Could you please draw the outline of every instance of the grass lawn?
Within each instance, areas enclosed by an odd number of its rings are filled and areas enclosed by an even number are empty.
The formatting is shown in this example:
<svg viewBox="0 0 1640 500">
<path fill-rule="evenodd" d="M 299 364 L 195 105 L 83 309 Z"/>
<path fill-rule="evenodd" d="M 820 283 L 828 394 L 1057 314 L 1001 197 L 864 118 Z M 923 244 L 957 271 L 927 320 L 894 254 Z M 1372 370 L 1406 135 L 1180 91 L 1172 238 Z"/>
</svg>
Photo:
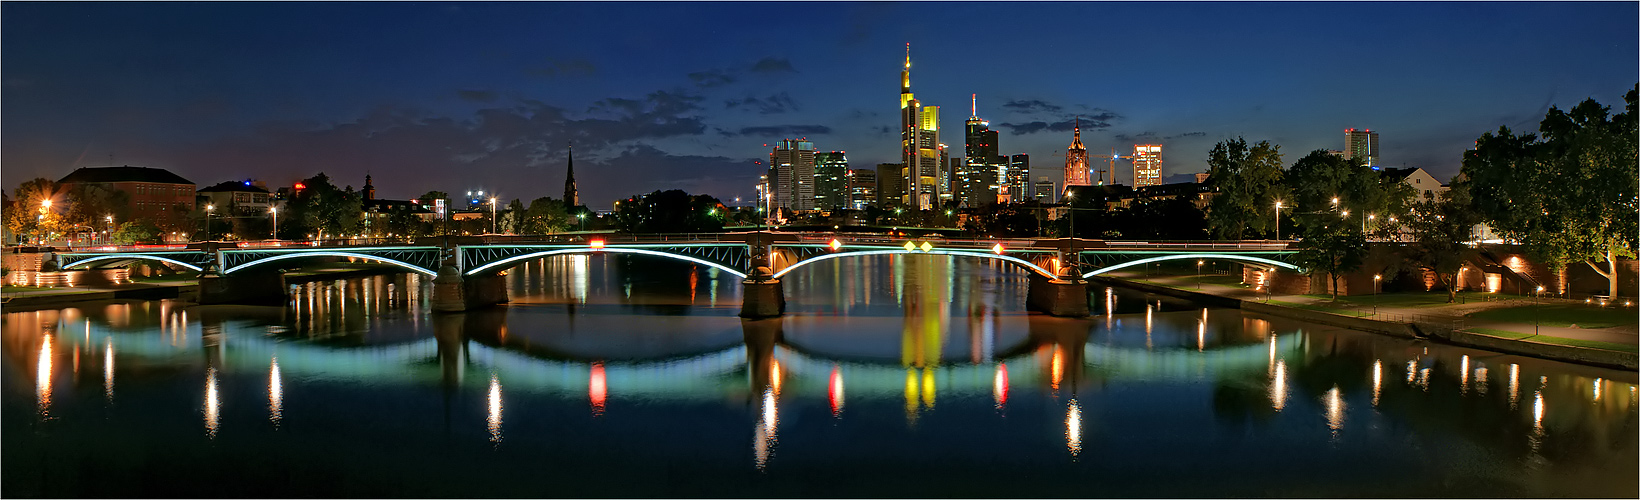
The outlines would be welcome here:
<svg viewBox="0 0 1640 500">
<path fill-rule="evenodd" d="M 17 286 L 5 286 L 0 288 L 0 293 L 29 292 L 52 292 L 48 295 L 68 295 L 77 294 L 98 293 L 105 290 L 62 287 L 39 287 Z"/>
<path fill-rule="evenodd" d="M 1475 328 L 1469 330 L 1470 332 L 1499 338 L 1514 340 L 1528 340 L 1536 342 L 1569 346 L 1574 347 L 1600 349 L 1627 352 L 1638 352 L 1636 345 L 1564 338 L 1540 335 L 1486 328 Z"/>
<path fill-rule="evenodd" d="M 1591 328 L 1607 328 L 1619 326 L 1640 326 L 1640 319 L 1632 309 L 1609 307 L 1604 308 L 1584 305 L 1556 304 L 1554 305 L 1527 306 L 1493 309 L 1472 313 L 1467 316 L 1478 319 L 1526 324 L 1538 323 L 1545 326 Z"/>
</svg>

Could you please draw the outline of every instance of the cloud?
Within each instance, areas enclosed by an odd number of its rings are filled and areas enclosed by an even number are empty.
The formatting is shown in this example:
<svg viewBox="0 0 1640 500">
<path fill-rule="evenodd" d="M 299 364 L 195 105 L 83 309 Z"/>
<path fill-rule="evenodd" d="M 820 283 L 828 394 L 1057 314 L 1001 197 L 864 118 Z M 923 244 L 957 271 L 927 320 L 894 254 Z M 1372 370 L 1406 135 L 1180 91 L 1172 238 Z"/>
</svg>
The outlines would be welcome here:
<svg viewBox="0 0 1640 500">
<path fill-rule="evenodd" d="M 753 164 L 754 158 L 734 158 L 715 156 L 673 155 L 649 145 L 635 145 L 624 148 L 617 156 L 585 162 L 577 161 L 577 180 L 585 198 L 595 200 L 600 204 L 635 194 L 645 194 L 658 190 L 680 189 L 693 194 L 710 194 L 728 203 L 738 196 L 752 196 L 751 188 L 765 169 Z M 583 167 L 586 171 L 587 180 L 583 181 Z"/>
<path fill-rule="evenodd" d="M 492 102 L 496 100 L 497 95 L 494 91 L 478 90 L 459 90 L 458 95 L 464 100 L 476 102 Z"/>
<path fill-rule="evenodd" d="M 1137 134 L 1117 134 L 1113 136 L 1113 138 L 1123 142 L 1152 141 L 1160 139 L 1160 136 L 1154 132 L 1147 131 Z"/>
<path fill-rule="evenodd" d="M 572 59 L 568 60 L 551 60 L 540 66 L 525 69 L 525 73 L 533 76 L 552 77 L 589 76 L 597 74 L 597 68 L 593 63 L 585 59 Z"/>
<path fill-rule="evenodd" d="M 1036 121 L 1021 123 L 1000 123 L 999 127 L 1007 127 L 1012 135 L 1025 135 L 1044 131 L 1061 132 L 1071 131 L 1079 125 L 1081 129 L 1088 131 L 1101 130 L 1112 126 L 1110 122 L 1085 119 L 1079 120 L 1073 118 L 1055 122 Z"/>
<path fill-rule="evenodd" d="M 747 127 L 740 130 L 738 135 L 766 137 L 805 137 L 811 135 L 821 135 L 830 134 L 832 130 L 828 126 L 818 125 L 780 125 L 774 126 Z"/>
<path fill-rule="evenodd" d="M 689 73 L 687 76 L 698 88 L 711 88 L 731 84 L 739 80 L 738 78 L 724 71 L 715 70 L 711 70 Z"/>
<path fill-rule="evenodd" d="M 776 114 L 799 110 L 798 106 L 786 91 L 761 99 L 753 96 L 749 96 L 743 99 L 731 99 L 725 101 L 725 106 L 730 109 L 742 106 L 755 110 L 760 114 Z"/>
<path fill-rule="evenodd" d="M 1165 137 L 1165 139 L 1174 139 L 1190 137 L 1200 137 L 1208 135 L 1204 132 L 1196 131 L 1198 132 L 1190 132 L 1179 134 L 1172 136 Z"/>
<path fill-rule="evenodd" d="M 750 69 L 752 72 L 763 73 L 798 73 L 787 58 L 765 57 L 752 65 Z"/>
<path fill-rule="evenodd" d="M 1003 107 L 1015 112 L 1022 113 L 1048 112 L 1052 113 L 1056 113 L 1062 110 L 1062 106 L 1051 104 L 1041 100 L 1036 100 L 1011 100 L 1003 104 Z"/>
</svg>

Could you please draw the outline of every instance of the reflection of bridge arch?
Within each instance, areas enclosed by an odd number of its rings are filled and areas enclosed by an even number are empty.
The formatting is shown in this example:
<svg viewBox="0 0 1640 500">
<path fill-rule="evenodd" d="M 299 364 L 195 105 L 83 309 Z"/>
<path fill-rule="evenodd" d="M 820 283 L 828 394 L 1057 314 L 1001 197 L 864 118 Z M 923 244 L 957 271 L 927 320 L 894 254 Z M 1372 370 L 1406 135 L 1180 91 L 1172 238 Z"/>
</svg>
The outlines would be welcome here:
<svg viewBox="0 0 1640 500">
<path fill-rule="evenodd" d="M 926 251 L 918 250 L 894 249 L 883 248 L 874 250 L 856 250 L 822 254 L 800 259 L 775 273 L 772 277 L 779 278 L 795 269 L 814 262 L 845 257 L 881 255 L 940 255 L 999 260 L 1022 266 L 1045 277 L 1053 278 L 1054 274 L 1048 270 L 1032 262 L 1008 255 L 979 251 L 946 250 L 934 249 Z"/>
<path fill-rule="evenodd" d="M 318 251 L 303 251 L 278 254 L 253 260 L 224 269 L 221 274 L 227 274 L 253 267 L 273 262 L 291 259 L 321 257 L 346 257 L 377 261 L 397 266 L 412 271 L 431 276 L 437 276 L 437 271 L 407 262 L 387 257 L 353 252 L 320 250 Z"/>
<path fill-rule="evenodd" d="M 1082 275 L 1085 278 L 1129 267 L 1155 262 L 1174 260 L 1201 259 L 1228 260 L 1266 264 L 1290 269 L 1302 272 L 1302 269 L 1295 265 L 1280 261 L 1247 255 L 1223 254 L 1180 254 L 1176 255 L 1167 255 L 1135 260 L 1098 269 Z"/>
<path fill-rule="evenodd" d="M 741 278 L 748 276 L 741 270 L 694 256 L 637 248 L 617 247 L 608 247 L 597 249 L 586 247 L 575 247 L 533 252 L 509 257 L 484 264 L 468 270 L 465 274 L 471 276 L 489 270 L 497 271 L 511 267 L 507 264 L 523 261 L 559 255 L 610 253 L 623 253 L 654 256 L 684 261 L 708 266 L 725 271 Z"/>
<path fill-rule="evenodd" d="M 88 269 L 95 268 L 88 263 L 103 261 L 108 264 L 117 264 L 140 260 L 149 260 L 178 265 L 194 271 L 202 271 L 201 267 L 194 264 L 154 254 L 113 254 L 90 257 L 64 265 L 63 269 L 83 268 Z"/>
</svg>

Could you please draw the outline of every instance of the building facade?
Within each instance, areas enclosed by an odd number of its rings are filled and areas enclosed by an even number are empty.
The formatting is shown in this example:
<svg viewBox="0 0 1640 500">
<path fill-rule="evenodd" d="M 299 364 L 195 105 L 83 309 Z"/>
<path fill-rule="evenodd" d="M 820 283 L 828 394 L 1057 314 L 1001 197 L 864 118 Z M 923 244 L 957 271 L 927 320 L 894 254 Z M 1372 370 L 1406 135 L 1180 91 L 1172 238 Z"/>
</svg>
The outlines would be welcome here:
<svg viewBox="0 0 1640 500">
<path fill-rule="evenodd" d="M 1080 138 L 1079 118 L 1075 126 L 1072 143 L 1067 147 L 1066 160 L 1064 172 L 1064 189 L 1068 189 L 1072 186 L 1081 186 L 1090 185 L 1090 181 L 1087 150 Z"/>
<path fill-rule="evenodd" d="M 939 199 L 940 142 L 939 131 L 939 106 L 925 106 L 911 93 L 909 72 L 910 64 L 910 45 L 907 44 L 906 58 L 902 72 L 902 91 L 900 97 L 902 141 L 902 163 L 907 166 L 902 175 L 901 188 L 903 192 L 901 204 L 909 208 L 920 210 L 932 209 Z"/>
<path fill-rule="evenodd" d="M 76 185 L 97 186 L 108 190 L 123 191 L 129 196 L 131 219 L 148 221 L 163 229 L 182 230 L 194 228 L 196 224 L 189 220 L 189 212 L 196 204 L 196 184 L 164 169 L 126 166 L 114 167 L 87 167 L 77 169 L 57 182 L 61 185 L 71 188 Z"/>
<path fill-rule="evenodd" d="M 1030 175 L 1029 154 L 1016 154 L 1010 156 L 1004 182 L 1002 184 L 1006 191 L 1007 202 L 1016 203 L 1027 201 L 1029 196 L 1028 191 L 1028 186 Z"/>
<path fill-rule="evenodd" d="M 979 207 L 998 203 L 1005 191 L 998 189 L 1006 181 L 1007 159 L 999 154 L 998 132 L 989 128 L 989 122 L 977 117 L 977 94 L 971 107 L 973 113 L 965 123 L 965 147 L 964 170 L 958 174 L 954 188 L 959 191 L 956 200 L 960 206 Z"/>
<path fill-rule="evenodd" d="M 877 189 L 877 205 L 881 208 L 903 207 L 904 191 L 903 185 L 905 168 L 903 164 L 893 163 L 878 164 L 876 173 Z"/>
<path fill-rule="evenodd" d="M 1158 144 L 1135 144 L 1132 158 L 1134 187 L 1161 185 L 1161 169 L 1162 161 L 1160 157 L 1162 150 L 1162 146 Z"/>
<path fill-rule="evenodd" d="M 821 210 L 836 210 L 850 208 L 850 196 L 848 160 L 844 151 L 832 151 L 821 153 L 815 153 L 814 180 L 815 201 L 813 206 Z"/>
<path fill-rule="evenodd" d="M 848 173 L 849 207 L 856 210 L 863 210 L 877 203 L 877 171 L 870 169 L 850 169 Z"/>
<path fill-rule="evenodd" d="M 768 174 L 769 185 L 773 196 L 773 208 L 797 211 L 815 210 L 815 147 L 810 141 L 791 139 L 778 141 L 770 154 Z"/>
<path fill-rule="evenodd" d="M 1042 202 L 1053 202 L 1056 194 L 1055 184 L 1048 177 L 1042 176 L 1033 184 L 1033 191 L 1031 194 L 1032 199 Z"/>
<path fill-rule="evenodd" d="M 1347 158 L 1359 160 L 1367 166 L 1377 168 L 1379 157 L 1378 133 L 1363 129 L 1359 130 L 1351 128 L 1345 130 L 1345 147 L 1344 152 Z"/>
<path fill-rule="evenodd" d="M 272 195 L 261 182 L 247 180 L 243 181 L 228 181 L 197 190 L 197 196 L 204 199 L 204 203 L 215 206 L 218 215 L 265 215 L 273 205 Z M 367 195 L 370 188 L 367 180 Z"/>
</svg>

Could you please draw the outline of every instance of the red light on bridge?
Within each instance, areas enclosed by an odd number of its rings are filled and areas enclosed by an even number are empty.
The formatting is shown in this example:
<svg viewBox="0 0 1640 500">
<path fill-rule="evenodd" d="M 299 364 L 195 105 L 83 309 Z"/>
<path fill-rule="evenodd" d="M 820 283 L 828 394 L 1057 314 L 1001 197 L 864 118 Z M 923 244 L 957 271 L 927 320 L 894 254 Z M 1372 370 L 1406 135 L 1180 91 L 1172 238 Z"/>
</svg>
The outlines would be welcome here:
<svg viewBox="0 0 1640 500">
<path fill-rule="evenodd" d="M 1002 244 L 999 243 L 993 246 L 991 250 L 998 255 L 1002 255 L 1004 252 L 1004 248 Z"/>
<path fill-rule="evenodd" d="M 595 250 L 602 250 L 605 246 L 605 241 L 601 239 L 595 239 L 590 241 L 590 247 Z"/>
<path fill-rule="evenodd" d="M 834 251 L 839 250 L 842 245 L 839 240 L 834 238 L 829 244 L 830 248 Z"/>
</svg>

